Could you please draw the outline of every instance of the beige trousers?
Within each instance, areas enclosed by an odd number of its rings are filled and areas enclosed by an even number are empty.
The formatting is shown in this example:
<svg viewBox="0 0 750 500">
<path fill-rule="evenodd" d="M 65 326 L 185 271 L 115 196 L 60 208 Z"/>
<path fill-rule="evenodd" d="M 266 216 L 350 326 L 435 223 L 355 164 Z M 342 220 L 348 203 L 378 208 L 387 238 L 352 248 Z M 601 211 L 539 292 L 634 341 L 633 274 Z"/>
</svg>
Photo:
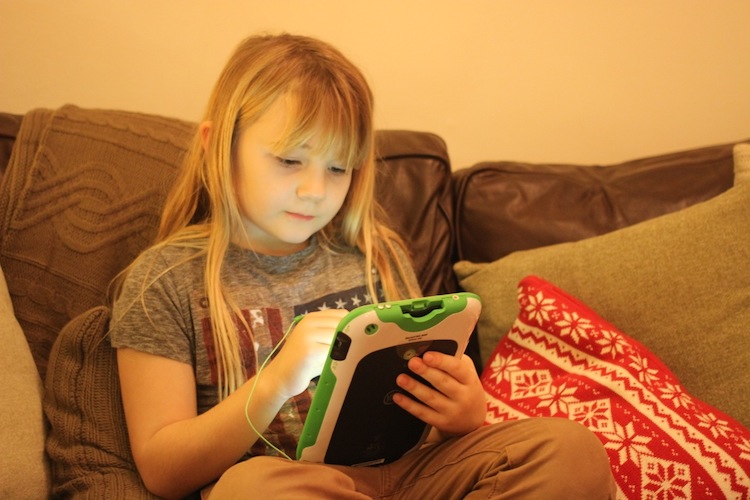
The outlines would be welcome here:
<svg viewBox="0 0 750 500">
<path fill-rule="evenodd" d="M 223 475 L 210 492 L 210 500 L 250 498 L 279 499 L 482 499 L 528 498 L 539 499 L 595 499 L 614 498 L 615 487 L 605 450 L 594 434 L 580 424 L 564 418 L 535 418 L 500 423 L 481 428 L 467 435 L 424 447 L 392 463 L 377 467 L 346 467 L 296 462 L 276 457 L 256 457 L 235 465 Z"/>
</svg>

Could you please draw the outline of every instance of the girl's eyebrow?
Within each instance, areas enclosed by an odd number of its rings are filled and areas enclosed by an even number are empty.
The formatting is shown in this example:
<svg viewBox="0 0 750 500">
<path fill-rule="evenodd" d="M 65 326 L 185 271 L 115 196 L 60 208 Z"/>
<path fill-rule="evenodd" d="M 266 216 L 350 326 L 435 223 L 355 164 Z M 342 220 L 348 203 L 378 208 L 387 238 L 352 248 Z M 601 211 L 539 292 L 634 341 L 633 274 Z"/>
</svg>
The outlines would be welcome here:
<svg viewBox="0 0 750 500">
<path fill-rule="evenodd" d="M 292 145 L 292 146 L 290 149 L 290 151 L 297 149 L 311 150 L 312 148 L 312 146 L 308 145 L 310 144 L 306 142 L 301 144 L 296 145 Z"/>
</svg>

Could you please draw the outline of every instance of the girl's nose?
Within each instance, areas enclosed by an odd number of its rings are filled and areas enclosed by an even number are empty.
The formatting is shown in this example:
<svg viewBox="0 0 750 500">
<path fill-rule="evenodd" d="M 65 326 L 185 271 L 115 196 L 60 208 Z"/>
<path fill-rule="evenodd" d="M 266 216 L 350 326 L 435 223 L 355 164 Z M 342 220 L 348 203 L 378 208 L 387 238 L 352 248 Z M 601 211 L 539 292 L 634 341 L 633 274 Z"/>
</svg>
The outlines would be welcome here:
<svg viewBox="0 0 750 500">
<path fill-rule="evenodd" d="M 315 201 L 323 199 L 326 193 L 326 168 L 315 165 L 311 165 L 301 173 L 301 178 L 297 188 L 297 196 L 302 199 L 306 199 Z"/>
</svg>

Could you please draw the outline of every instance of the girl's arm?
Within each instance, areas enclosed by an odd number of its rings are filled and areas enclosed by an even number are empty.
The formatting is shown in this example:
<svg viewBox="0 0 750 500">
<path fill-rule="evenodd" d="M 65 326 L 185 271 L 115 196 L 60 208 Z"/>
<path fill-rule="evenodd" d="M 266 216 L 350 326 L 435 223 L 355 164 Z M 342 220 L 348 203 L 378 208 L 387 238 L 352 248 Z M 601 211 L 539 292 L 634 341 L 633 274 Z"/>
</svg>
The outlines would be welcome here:
<svg viewBox="0 0 750 500">
<path fill-rule="evenodd" d="M 228 468 L 239 460 L 258 438 L 247 422 L 245 408 L 255 380 L 251 379 L 227 398 L 203 414 L 197 415 L 196 385 L 192 366 L 187 364 L 128 348 L 119 348 L 117 353 L 123 402 L 133 456 L 140 474 L 147 488 L 156 495 L 167 498 L 183 497 L 217 478 Z M 336 326 L 346 311 L 332 310 L 307 315 L 295 328 L 276 357 L 259 376 L 248 409 L 248 416 L 260 433 L 267 428 L 285 401 L 306 389 L 311 379 L 320 373 Z"/>
<path fill-rule="evenodd" d="M 244 408 L 252 379 L 220 404 L 201 415 L 197 415 L 195 379 L 190 365 L 127 348 L 117 350 L 122 395 L 133 456 L 145 485 L 152 492 L 165 498 L 183 497 L 215 479 L 242 456 L 257 438 L 244 417 Z M 266 429 L 284 401 L 269 386 L 270 378 L 260 377 L 248 413 L 257 429 Z"/>
</svg>

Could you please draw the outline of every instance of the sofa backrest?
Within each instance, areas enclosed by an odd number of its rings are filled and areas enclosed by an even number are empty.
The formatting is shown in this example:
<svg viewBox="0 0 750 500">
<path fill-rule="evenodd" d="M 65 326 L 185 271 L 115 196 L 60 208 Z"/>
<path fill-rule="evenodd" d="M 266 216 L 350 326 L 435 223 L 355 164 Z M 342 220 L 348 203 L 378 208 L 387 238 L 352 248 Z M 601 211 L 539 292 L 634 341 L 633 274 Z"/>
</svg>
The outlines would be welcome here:
<svg viewBox="0 0 750 500">
<path fill-rule="evenodd" d="M 542 164 L 502 161 L 481 163 L 469 168 L 455 172 L 455 215 L 457 261 L 492 262 L 513 252 L 579 240 L 603 234 L 672 212 L 711 198 L 729 189 L 733 183 L 733 156 L 731 143 L 661 155 L 605 166 L 592 165 Z"/>
<path fill-rule="evenodd" d="M 161 207 L 196 124 L 159 116 L 108 110 L 89 110 L 66 106 L 54 111 L 31 112 L 23 117 L 0 113 L 0 265 L 4 270 L 19 321 L 23 327 L 43 376 L 49 349 L 63 325 L 82 312 L 103 303 L 109 281 L 153 240 Z M 488 263 L 512 252 L 599 235 L 712 198 L 732 186 L 732 144 L 713 146 L 605 166 L 547 165 L 513 162 L 489 162 L 452 172 L 445 143 L 435 134 L 411 131 L 383 130 L 377 132 L 378 164 L 376 196 L 388 215 L 394 229 L 404 237 L 414 260 L 416 273 L 425 294 L 447 293 L 459 288 L 451 266 L 456 259 Z M 16 151 L 17 136 L 26 143 L 7 167 L 10 150 Z M 27 132 L 18 136 L 22 118 Z"/>
<path fill-rule="evenodd" d="M 405 240 L 411 253 L 418 279 L 425 295 L 453 292 L 458 288 L 452 269 L 452 261 L 455 245 L 453 224 L 454 208 L 451 168 L 444 140 L 434 134 L 422 132 L 385 130 L 377 133 L 378 154 L 380 158 L 377 179 L 377 190 L 376 197 L 384 208 L 393 227 Z"/>
<path fill-rule="evenodd" d="M 0 181 L 0 266 L 4 270 L 17 318 L 24 329 L 42 378 L 51 346 L 62 326 L 81 313 L 105 302 L 110 280 L 152 242 L 156 232 L 161 208 L 196 125 L 165 117 L 110 110 L 88 110 L 66 105 L 58 110 L 39 110 L 25 114 L 18 137 L 14 137 L 18 117 L 6 120 L 4 143 L 13 145 L 13 156 Z M 451 171 L 444 142 L 433 134 L 405 131 L 382 131 L 377 133 L 379 159 L 377 196 L 391 220 L 395 230 L 402 234 L 413 251 L 417 276 L 427 294 L 456 289 L 450 263 L 453 247 Z"/>
</svg>

